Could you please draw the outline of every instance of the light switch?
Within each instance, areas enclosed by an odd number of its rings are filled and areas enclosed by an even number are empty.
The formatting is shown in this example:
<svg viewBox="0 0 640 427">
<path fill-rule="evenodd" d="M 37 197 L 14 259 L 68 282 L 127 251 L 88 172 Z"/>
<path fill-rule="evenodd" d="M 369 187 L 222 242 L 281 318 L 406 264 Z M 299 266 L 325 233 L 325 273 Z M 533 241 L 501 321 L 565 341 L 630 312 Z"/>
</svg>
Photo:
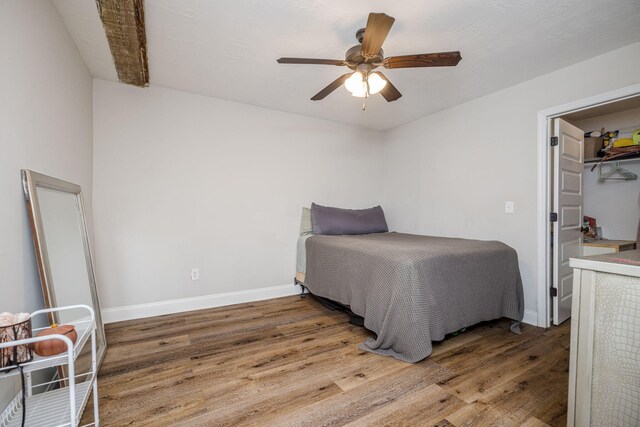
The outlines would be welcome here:
<svg viewBox="0 0 640 427">
<path fill-rule="evenodd" d="M 514 213 L 514 201 L 506 201 L 505 204 L 505 213 L 509 213 L 510 214 Z"/>
<path fill-rule="evenodd" d="M 191 280 L 199 280 L 199 269 L 197 268 L 195 268 L 191 270 Z"/>
</svg>

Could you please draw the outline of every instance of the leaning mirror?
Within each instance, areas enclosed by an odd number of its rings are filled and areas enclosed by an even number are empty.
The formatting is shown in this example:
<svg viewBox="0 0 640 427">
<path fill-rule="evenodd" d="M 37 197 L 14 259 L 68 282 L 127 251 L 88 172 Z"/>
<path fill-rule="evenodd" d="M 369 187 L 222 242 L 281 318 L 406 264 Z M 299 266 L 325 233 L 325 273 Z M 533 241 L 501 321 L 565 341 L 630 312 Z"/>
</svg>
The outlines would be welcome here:
<svg viewBox="0 0 640 427">
<path fill-rule="evenodd" d="M 96 286 L 81 189 L 78 185 L 27 170 L 22 170 L 23 188 L 30 217 L 36 254 L 45 304 L 46 308 L 83 304 L 91 306 L 95 311 L 97 330 L 96 340 L 97 362 L 99 368 L 106 351 L 106 343 Z M 49 322 L 57 324 L 63 324 L 79 320 L 86 315 L 86 312 L 72 310 L 64 313 L 52 313 Z"/>
</svg>

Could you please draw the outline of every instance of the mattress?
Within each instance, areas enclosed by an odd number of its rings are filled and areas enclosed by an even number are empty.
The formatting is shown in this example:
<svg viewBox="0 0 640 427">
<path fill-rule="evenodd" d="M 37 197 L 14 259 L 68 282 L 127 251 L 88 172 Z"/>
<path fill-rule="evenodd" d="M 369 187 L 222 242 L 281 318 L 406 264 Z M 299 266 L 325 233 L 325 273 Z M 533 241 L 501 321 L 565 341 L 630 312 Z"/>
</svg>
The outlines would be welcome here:
<svg viewBox="0 0 640 427">
<path fill-rule="evenodd" d="M 312 293 L 350 307 L 352 312 L 364 318 L 364 326 L 377 335 L 368 339 L 360 346 L 365 350 L 415 363 L 431 354 L 432 342 L 444 339 L 445 335 L 482 321 L 505 317 L 518 321 L 522 320 L 524 312 L 523 290 L 516 251 L 500 242 L 411 235 L 399 233 L 378 233 L 353 236 L 332 236 L 316 235 L 305 239 L 306 252 L 305 285 Z"/>
<path fill-rule="evenodd" d="M 304 283 L 305 276 L 306 270 L 306 241 L 314 235 L 301 235 L 298 239 L 297 243 L 296 266 L 296 280 L 301 283 Z"/>
</svg>

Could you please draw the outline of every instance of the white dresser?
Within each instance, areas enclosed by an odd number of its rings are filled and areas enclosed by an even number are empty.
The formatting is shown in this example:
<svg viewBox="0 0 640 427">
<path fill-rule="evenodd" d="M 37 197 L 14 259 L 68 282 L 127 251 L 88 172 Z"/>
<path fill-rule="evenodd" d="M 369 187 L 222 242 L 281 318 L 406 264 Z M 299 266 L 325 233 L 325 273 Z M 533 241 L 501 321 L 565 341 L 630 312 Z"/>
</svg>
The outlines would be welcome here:
<svg viewBox="0 0 640 427">
<path fill-rule="evenodd" d="M 588 256 L 621 252 L 636 249 L 636 241 L 622 240 L 611 240 L 604 239 L 582 243 L 582 256 Z"/>
<path fill-rule="evenodd" d="M 640 426 L 640 250 L 571 259 L 570 265 L 574 270 L 569 388 L 568 415 L 568 426 Z"/>
</svg>

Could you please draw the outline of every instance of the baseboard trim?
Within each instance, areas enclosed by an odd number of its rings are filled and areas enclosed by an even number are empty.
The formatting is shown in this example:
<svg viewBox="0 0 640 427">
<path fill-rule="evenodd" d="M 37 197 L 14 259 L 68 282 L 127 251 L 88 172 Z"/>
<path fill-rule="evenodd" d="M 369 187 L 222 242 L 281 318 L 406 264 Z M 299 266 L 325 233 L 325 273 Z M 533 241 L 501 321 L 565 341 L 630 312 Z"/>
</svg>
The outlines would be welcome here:
<svg viewBox="0 0 640 427">
<path fill-rule="evenodd" d="M 104 323 L 110 323 L 176 313 L 224 306 L 295 295 L 302 291 L 299 285 L 286 284 L 278 286 L 225 293 L 186 298 L 104 309 L 100 312 Z M 537 311 L 525 309 L 523 323 L 537 326 Z"/>
<path fill-rule="evenodd" d="M 537 311 L 526 309 L 525 308 L 524 316 L 522 322 L 528 324 L 535 326 L 538 326 L 538 320 Z"/>
<path fill-rule="evenodd" d="M 171 300 L 104 309 L 101 311 L 104 324 L 156 316 L 176 313 L 224 306 L 257 301 L 288 296 L 299 294 L 301 290 L 299 285 L 288 284 L 278 286 L 240 291 Z"/>
</svg>

